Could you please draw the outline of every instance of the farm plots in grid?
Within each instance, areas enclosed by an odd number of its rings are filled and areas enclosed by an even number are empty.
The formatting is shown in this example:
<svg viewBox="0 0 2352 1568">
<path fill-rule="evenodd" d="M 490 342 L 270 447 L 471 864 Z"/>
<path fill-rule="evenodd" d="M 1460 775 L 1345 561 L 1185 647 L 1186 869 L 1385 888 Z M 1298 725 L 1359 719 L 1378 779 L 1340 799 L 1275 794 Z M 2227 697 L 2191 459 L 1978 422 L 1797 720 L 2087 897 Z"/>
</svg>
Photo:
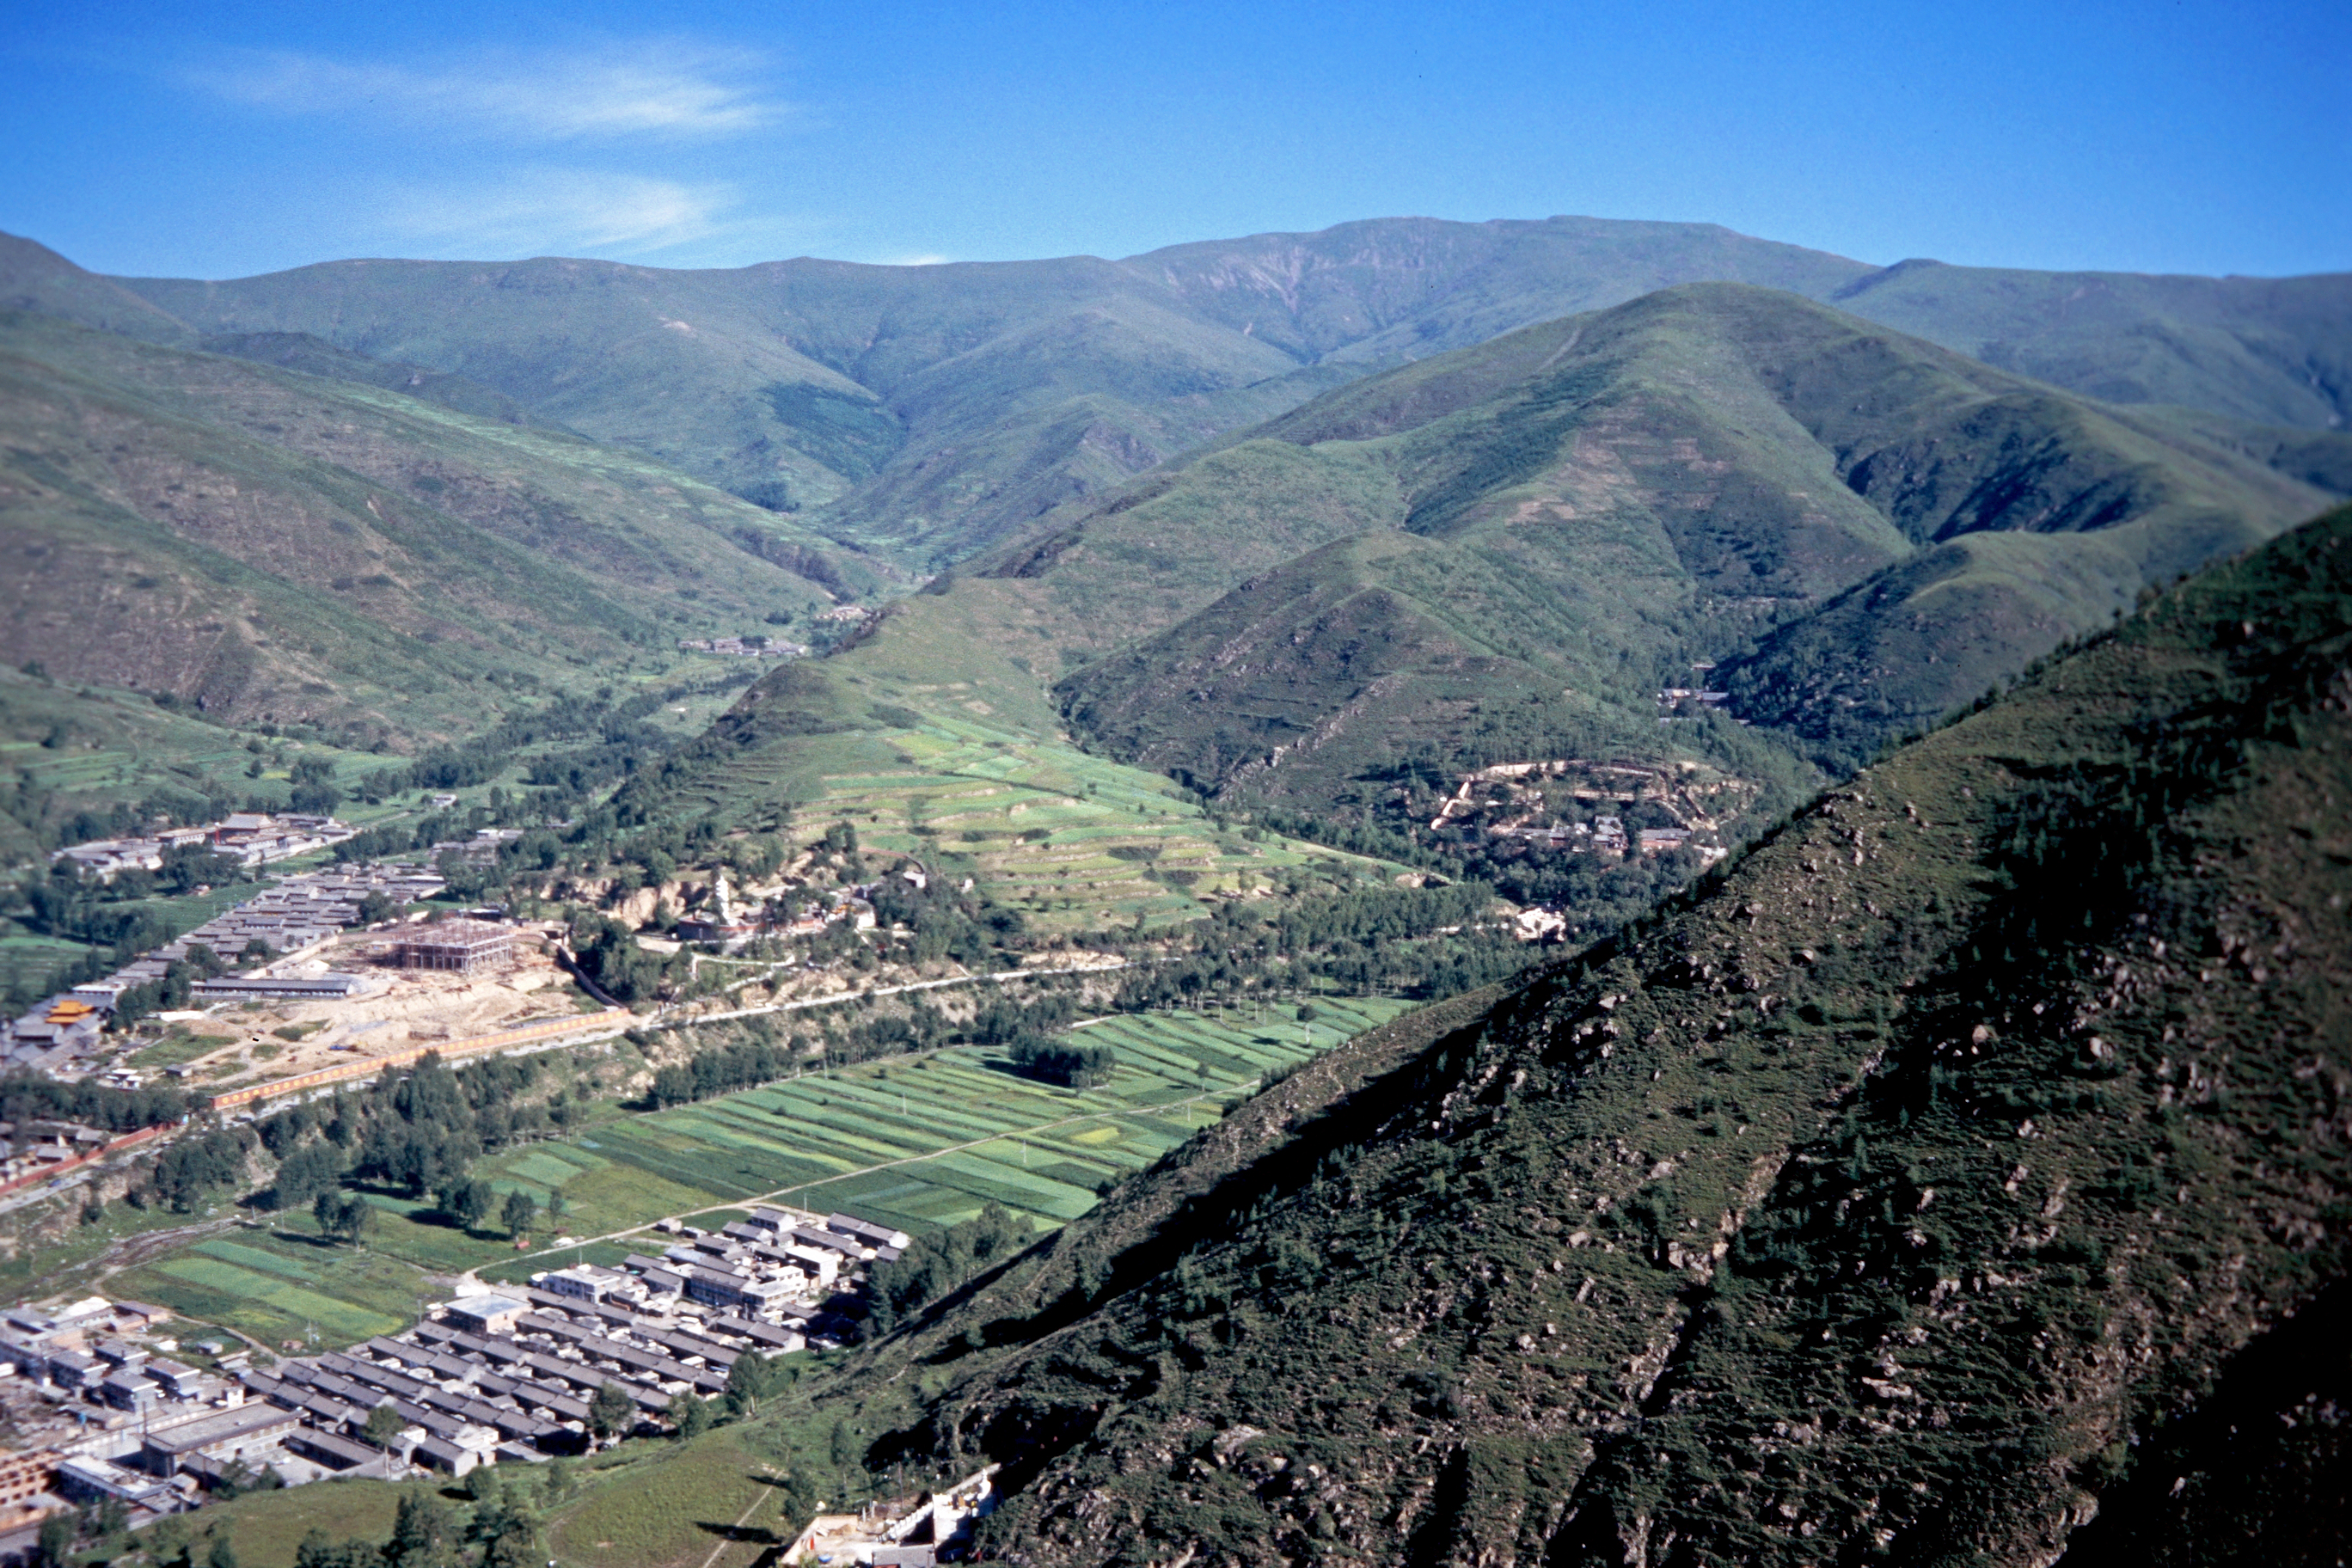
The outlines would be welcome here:
<svg viewBox="0 0 2352 1568">
<path fill-rule="evenodd" d="M 816 1211 L 845 1210 L 921 1235 L 973 1216 L 992 1199 L 1044 1230 L 1090 1209 L 1103 1185 L 1146 1165 L 1221 1116 L 1232 1097 L 1406 1010 L 1402 1001 L 1318 998 L 1311 1024 L 1278 1007 L 1254 1023 L 1248 1011 L 1119 1015 L 1079 1027 L 1076 1037 L 1113 1047 L 1117 1064 L 1106 1083 L 1067 1089 L 1017 1074 L 998 1049 L 966 1046 L 873 1061 L 653 1113 L 606 1112 L 575 1137 L 503 1152 L 474 1168 L 499 1194 L 564 1194 L 563 1230 L 583 1238 L 616 1237 L 666 1216 L 704 1216 L 768 1196 Z M 468 1235 L 423 1202 L 371 1192 L 377 1215 L 362 1247 L 329 1244 L 304 1212 L 270 1215 L 266 1223 L 203 1237 L 114 1278 L 112 1289 L 276 1345 L 289 1339 L 340 1346 L 406 1325 L 422 1301 L 445 1296 L 464 1271 L 503 1280 L 551 1266 L 544 1250 L 520 1255 L 497 1226 Z M 560 1258 L 617 1262 L 631 1245 L 563 1247 Z"/>
<path fill-rule="evenodd" d="M 992 1200 L 1048 1229 L 1087 1212 L 1103 1186 L 1147 1164 L 1222 1115 L 1226 1098 L 1403 1012 L 1405 1003 L 1367 999 L 1320 1003 L 1315 1022 L 1300 1025 L 1284 1009 L 1259 1024 L 1239 1010 L 1225 1017 L 1181 1013 L 1113 1016 L 1079 1028 L 1080 1039 L 1113 1047 L 1117 1063 L 1108 1081 L 1086 1089 L 1065 1089 L 1019 1075 L 995 1049 L 957 1047 L 779 1083 L 601 1127 L 592 1135 L 602 1158 L 636 1167 L 676 1188 L 698 1187 L 721 1204 L 771 1196 L 821 1212 L 841 1208 L 919 1234 L 968 1219 Z"/>
</svg>

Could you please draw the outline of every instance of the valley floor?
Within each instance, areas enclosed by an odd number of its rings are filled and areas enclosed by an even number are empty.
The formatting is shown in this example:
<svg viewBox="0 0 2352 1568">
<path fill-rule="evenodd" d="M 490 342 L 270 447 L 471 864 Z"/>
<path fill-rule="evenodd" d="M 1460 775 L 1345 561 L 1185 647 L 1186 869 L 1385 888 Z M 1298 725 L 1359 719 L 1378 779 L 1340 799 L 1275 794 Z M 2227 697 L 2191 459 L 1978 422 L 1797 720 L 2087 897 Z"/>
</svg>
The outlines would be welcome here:
<svg viewBox="0 0 2352 1568">
<path fill-rule="evenodd" d="M 183 1231 L 169 1247 L 111 1248 L 26 1283 L 44 1294 L 77 1290 L 104 1274 L 110 1292 L 155 1302 L 272 1348 L 290 1340 L 332 1348 L 404 1327 L 460 1275 L 510 1281 L 579 1260 L 613 1263 L 647 1244 L 622 1239 L 662 1218 L 700 1215 L 713 1226 L 756 1199 L 855 1212 L 922 1236 L 971 1217 L 992 1200 L 1041 1233 L 1087 1212 L 1103 1186 L 1150 1163 L 1223 1115 L 1234 1096 L 1407 1009 L 1386 998 L 1319 999 L 1314 1021 L 1246 1010 L 1114 1016 L 1081 1026 L 1080 1037 L 1113 1048 L 1117 1067 L 1104 1084 L 1067 1089 L 1017 1074 L 996 1048 L 966 1046 L 869 1061 L 647 1114 L 607 1107 L 572 1136 L 508 1150 L 476 1168 L 500 1195 L 520 1190 L 541 1204 L 561 1192 L 573 1238 L 520 1255 L 503 1232 L 464 1233 L 436 1211 L 435 1201 L 370 1192 L 377 1215 L 362 1251 L 326 1241 L 307 1215 L 268 1215 Z M 101 1227 L 151 1228 L 154 1223 L 119 1207 Z"/>
</svg>

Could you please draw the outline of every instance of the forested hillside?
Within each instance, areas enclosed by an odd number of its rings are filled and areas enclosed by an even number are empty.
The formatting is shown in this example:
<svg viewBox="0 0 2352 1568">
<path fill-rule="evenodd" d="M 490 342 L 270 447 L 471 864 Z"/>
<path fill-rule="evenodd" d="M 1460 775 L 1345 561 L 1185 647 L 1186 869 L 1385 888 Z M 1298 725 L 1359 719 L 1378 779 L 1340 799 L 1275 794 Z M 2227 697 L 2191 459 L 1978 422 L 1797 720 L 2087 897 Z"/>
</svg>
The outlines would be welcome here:
<svg viewBox="0 0 2352 1568">
<path fill-rule="evenodd" d="M 2161 1519 L 2227 1520 L 2249 1537 L 2163 1542 L 2167 1561 L 2226 1561 L 2304 1541 L 2330 1496 L 2336 1427 L 2302 1396 L 2241 1377 L 2304 1331 L 2346 1269 L 2345 973 L 2352 963 L 2352 511 L 2341 510 L 2193 581 L 1822 800 L 1700 891 L 1605 946 L 1368 1037 L 1285 1084 L 1061 1233 L 804 1394 L 861 1433 L 867 1469 L 1003 1460 L 1014 1497 L 987 1527 L 990 1549 L 1034 1562 L 1813 1563 L 1828 1542 L 1858 1560 L 2046 1563 L 2080 1544 L 2109 1561 Z M 2258 1445 L 2220 1441 L 2224 1411 L 2263 1417 Z"/>
</svg>

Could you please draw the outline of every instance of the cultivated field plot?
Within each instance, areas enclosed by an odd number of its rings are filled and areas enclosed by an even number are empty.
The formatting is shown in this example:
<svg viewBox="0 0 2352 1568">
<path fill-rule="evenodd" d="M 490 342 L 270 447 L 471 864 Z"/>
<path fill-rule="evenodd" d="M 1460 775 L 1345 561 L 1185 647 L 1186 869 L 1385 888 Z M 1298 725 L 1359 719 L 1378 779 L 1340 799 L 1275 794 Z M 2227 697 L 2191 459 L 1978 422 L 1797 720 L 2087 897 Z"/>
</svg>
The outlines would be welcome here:
<svg viewBox="0 0 2352 1568">
<path fill-rule="evenodd" d="M 420 1303 L 449 1295 L 457 1275 L 476 1269 L 500 1279 L 584 1258 L 614 1262 L 628 1249 L 589 1243 L 671 1215 L 704 1215 L 767 1196 L 821 1212 L 842 1208 L 920 1234 L 974 1216 L 992 1199 L 1045 1230 L 1087 1212 L 1101 1186 L 1144 1166 L 1222 1115 L 1226 1100 L 1406 1010 L 1402 1001 L 1323 999 L 1310 1025 L 1276 1007 L 1254 1023 L 1250 1013 L 1119 1015 L 1078 1028 L 1077 1038 L 1113 1047 L 1117 1064 L 1108 1082 L 1078 1090 L 1021 1077 L 996 1049 L 965 1047 L 870 1062 L 649 1114 L 613 1113 L 571 1139 L 506 1152 L 476 1168 L 499 1194 L 520 1189 L 542 1205 L 561 1192 L 566 1210 L 561 1231 L 583 1239 L 547 1257 L 557 1231 L 541 1222 L 526 1257 L 497 1226 L 468 1235 L 425 1203 L 371 1194 L 377 1215 L 362 1247 L 326 1245 L 305 1213 L 273 1216 L 275 1224 L 209 1237 L 116 1278 L 112 1289 L 276 1345 L 291 1339 L 339 1347 L 407 1324 Z"/>
<path fill-rule="evenodd" d="M 115 1278 L 113 1289 L 134 1299 L 158 1300 L 192 1318 L 236 1330 L 274 1349 L 289 1341 L 334 1349 L 405 1326 L 435 1289 L 413 1266 L 378 1251 L 359 1252 L 313 1240 L 307 1217 L 288 1216 L 276 1229 L 244 1229 L 198 1241 L 184 1251 Z"/>
<path fill-rule="evenodd" d="M 60 972 L 95 950 L 68 940 L 31 935 L 10 935 L 0 938 L 0 990 L 34 992 L 44 988 L 48 976 Z"/>
<path fill-rule="evenodd" d="M 1086 1212 L 1101 1186 L 1147 1164 L 1221 1115 L 1225 1098 L 1404 1011 L 1403 1003 L 1370 999 L 1318 1005 L 1318 1018 L 1304 1026 L 1282 1012 L 1253 1024 L 1247 1014 L 1118 1016 L 1081 1027 L 1076 1037 L 1113 1047 L 1118 1063 L 1108 1082 L 1087 1089 L 1067 1089 L 1018 1075 L 996 1050 L 961 1047 L 785 1082 L 602 1127 L 592 1135 L 600 1155 L 728 1203 L 772 1194 L 811 1209 L 847 1208 L 919 1233 L 970 1218 L 992 1199 L 1048 1228 Z"/>
</svg>

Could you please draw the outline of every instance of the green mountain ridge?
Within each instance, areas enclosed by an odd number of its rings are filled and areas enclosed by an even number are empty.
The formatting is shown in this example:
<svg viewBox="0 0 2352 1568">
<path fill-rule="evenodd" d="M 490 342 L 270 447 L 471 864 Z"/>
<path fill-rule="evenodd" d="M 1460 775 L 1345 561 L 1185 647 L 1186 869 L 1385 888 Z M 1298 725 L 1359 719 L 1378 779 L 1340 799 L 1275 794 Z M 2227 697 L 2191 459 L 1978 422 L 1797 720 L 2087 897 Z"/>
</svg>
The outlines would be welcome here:
<svg viewBox="0 0 2352 1568">
<path fill-rule="evenodd" d="M 945 564 L 1223 433 L 1265 419 L 1348 377 L 1694 280 L 1738 281 L 1790 289 L 2096 396 L 2168 401 L 2260 423 L 2340 427 L 2352 347 L 2352 282 L 2345 279 L 2201 279 L 1865 264 L 1698 225 L 1559 218 L 1467 224 L 1405 217 L 1171 247 L 1138 257 L 888 268 L 803 258 L 725 271 L 684 272 L 555 258 L 512 263 L 341 261 L 244 280 L 119 279 L 121 287 L 202 334 L 305 331 L 346 350 L 478 381 L 552 422 L 642 450 L 770 506 L 810 512 L 828 531 Z"/>
<path fill-rule="evenodd" d="M 1656 743 L 1657 689 L 1691 685 L 1695 661 L 1736 696 L 1735 710 L 1832 763 L 1852 763 L 2126 606 L 2137 592 L 2262 539 L 2326 504 L 2326 495 L 2171 423 L 2070 397 L 1786 294 L 1733 285 L 1685 285 L 1355 383 L 1146 481 L 1134 497 L 982 566 L 1030 580 L 1066 619 L 1160 631 L 1066 675 L 1057 689 L 1078 731 L 1114 754 L 1221 790 L 1340 798 L 1417 743 L 1463 742 L 1497 707 L 1562 737 L 1551 756 Z M 1256 548 L 1305 552 L 1253 576 Z M 1167 613 L 1206 599 L 1221 581 L 1240 584 L 1170 626 Z"/>
<path fill-rule="evenodd" d="M 2305 1394 L 2342 1383 L 2336 1359 L 2288 1389 L 2243 1384 L 2275 1339 L 2307 1346 L 2346 1275 L 2345 997 L 2352 895 L 2352 510 L 2340 510 L 2176 590 L 1987 706 L 1832 792 L 1706 887 L 1606 945 L 1374 1031 L 1265 1094 L 1044 1243 L 793 1395 L 793 1406 L 856 1432 L 865 1468 L 956 1474 L 992 1459 L 1013 1494 L 984 1528 L 987 1551 L 1034 1563 L 1307 1561 L 1579 1564 L 1866 1562 L 1999 1564 L 2126 1560 L 2136 1539 L 2177 1563 L 2252 1561 L 2307 1539 L 2340 1550 L 2338 1423 Z M 2253 1443 L 2198 1421 L 2207 1410 L 2284 1415 Z M 2182 1539 L 2169 1523 L 2244 1531 Z"/>
<path fill-rule="evenodd" d="M 1903 262 L 1848 284 L 1827 298 L 1840 307 L 1997 366 L 2110 402 L 2179 405 L 2263 424 L 2343 430 L 2352 415 L 2352 343 L 2343 330 L 2352 278 L 2338 274 L 2287 279 L 2223 278 L 1973 268 L 1917 260 Z"/>
<path fill-rule="evenodd" d="M 191 328 L 116 281 L 89 272 L 34 241 L 0 233 L 0 310 L 45 315 L 150 342 L 190 347 L 197 335 Z"/>
</svg>

